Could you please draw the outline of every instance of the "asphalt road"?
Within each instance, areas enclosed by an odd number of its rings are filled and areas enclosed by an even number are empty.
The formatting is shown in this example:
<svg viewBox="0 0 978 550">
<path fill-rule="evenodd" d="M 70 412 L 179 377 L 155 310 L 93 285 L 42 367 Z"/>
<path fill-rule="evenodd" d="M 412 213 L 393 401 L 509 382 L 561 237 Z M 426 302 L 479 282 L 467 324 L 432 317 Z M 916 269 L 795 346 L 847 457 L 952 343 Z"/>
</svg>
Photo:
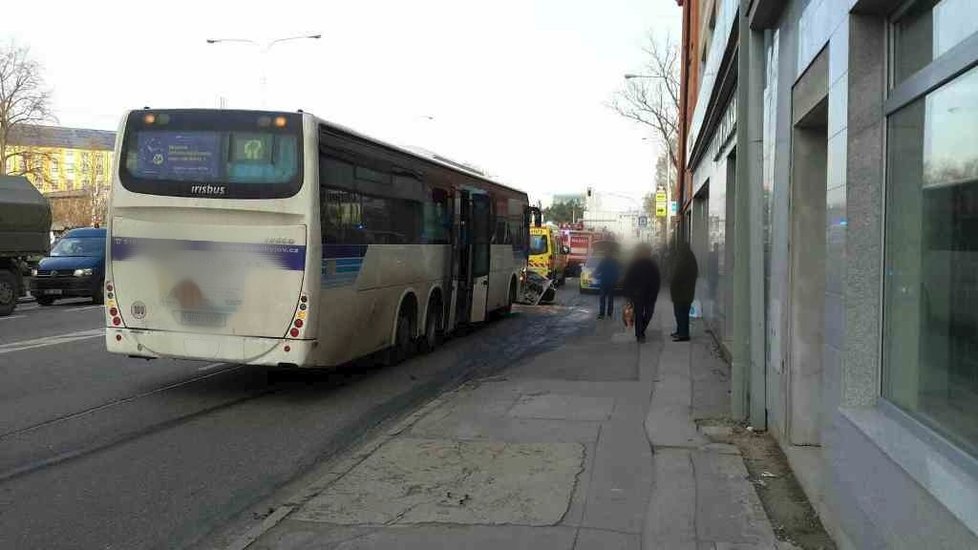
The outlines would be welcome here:
<svg viewBox="0 0 978 550">
<path fill-rule="evenodd" d="M 14 315 L 0 321 L 0 548 L 169 548 L 191 546 L 320 461 L 348 446 L 366 431 L 469 377 L 484 375 L 561 344 L 584 327 L 593 314 L 596 298 L 579 296 L 573 281 L 558 293 L 558 305 L 520 308 L 513 314 L 446 342 L 440 349 L 394 367 L 345 369 L 269 381 L 264 368 L 174 360 L 143 361 L 105 353 L 100 330 L 103 324 L 102 310 L 79 300 L 47 307 L 23 304 Z"/>
</svg>

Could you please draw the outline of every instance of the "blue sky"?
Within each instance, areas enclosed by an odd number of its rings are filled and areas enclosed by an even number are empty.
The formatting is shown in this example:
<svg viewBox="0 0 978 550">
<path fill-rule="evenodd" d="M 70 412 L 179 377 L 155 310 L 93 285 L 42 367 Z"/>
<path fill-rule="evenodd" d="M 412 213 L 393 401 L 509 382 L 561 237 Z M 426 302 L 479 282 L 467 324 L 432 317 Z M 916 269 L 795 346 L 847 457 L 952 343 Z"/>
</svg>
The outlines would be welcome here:
<svg viewBox="0 0 978 550">
<path fill-rule="evenodd" d="M 398 0 L 234 2 L 130 2 L 93 0 L 87 3 L 51 2 L 44 17 L 27 1 L 5 6 L 0 37 L 30 46 L 35 57 L 44 64 L 60 124 L 114 130 L 122 110 L 143 107 L 214 107 L 222 95 L 230 108 L 262 107 L 259 83 L 262 61 L 266 67 L 268 108 L 288 110 L 303 109 L 391 142 L 421 146 L 476 165 L 543 200 L 551 193 L 582 191 L 588 186 L 637 197 L 650 189 L 657 146 L 641 139 L 650 133 L 615 115 L 604 104 L 621 84 L 623 73 L 642 69 L 642 46 L 649 31 L 679 38 L 681 10 L 673 0 L 497 0 L 490 2 L 455 0 Z M 205 37 L 243 37 L 261 40 L 307 33 L 323 33 L 323 40 L 278 44 L 263 58 L 258 47 L 231 44 L 206 45 Z"/>
</svg>

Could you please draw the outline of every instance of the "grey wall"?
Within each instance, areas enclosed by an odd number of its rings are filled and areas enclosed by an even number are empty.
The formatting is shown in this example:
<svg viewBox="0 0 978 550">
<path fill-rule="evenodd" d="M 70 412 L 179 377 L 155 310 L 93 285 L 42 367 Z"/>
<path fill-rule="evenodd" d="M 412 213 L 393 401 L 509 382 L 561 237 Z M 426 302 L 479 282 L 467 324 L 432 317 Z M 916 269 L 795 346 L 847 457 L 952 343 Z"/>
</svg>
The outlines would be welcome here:
<svg viewBox="0 0 978 550">
<path fill-rule="evenodd" d="M 694 197 L 690 229 L 690 244 L 697 258 L 700 275 L 695 296 L 701 304 L 705 325 L 714 335 L 729 356 L 733 330 L 730 313 L 732 309 L 732 281 L 735 256 L 732 237 L 733 223 L 733 198 L 735 191 L 736 155 L 732 135 L 723 136 L 713 135 L 707 153 L 693 169 Z M 727 106 L 727 113 L 733 106 Z"/>
</svg>

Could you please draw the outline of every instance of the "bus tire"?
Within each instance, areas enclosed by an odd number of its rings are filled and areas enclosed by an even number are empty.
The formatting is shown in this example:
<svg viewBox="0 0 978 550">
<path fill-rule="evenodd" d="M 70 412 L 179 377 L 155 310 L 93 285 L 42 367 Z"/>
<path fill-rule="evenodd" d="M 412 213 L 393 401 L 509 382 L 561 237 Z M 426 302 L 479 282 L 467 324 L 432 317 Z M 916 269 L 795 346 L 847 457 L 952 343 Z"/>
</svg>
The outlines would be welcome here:
<svg viewBox="0 0 978 550">
<path fill-rule="evenodd" d="M 508 315 L 512 313 L 512 309 L 517 297 L 517 285 L 516 280 L 514 277 L 511 281 L 507 300 L 507 304 L 504 310 L 504 314 Z"/>
<path fill-rule="evenodd" d="M 442 308 L 440 299 L 437 297 L 432 297 L 429 304 L 426 317 L 425 330 L 421 342 L 421 350 L 426 353 L 433 351 L 441 342 L 441 328 Z"/>
<path fill-rule="evenodd" d="M 393 365 L 404 361 L 412 355 L 416 347 L 415 337 L 416 331 L 414 330 L 417 309 L 417 304 L 413 294 L 408 294 L 403 300 L 399 308 L 394 328 L 394 340 L 391 347 L 386 351 L 383 363 L 387 365 Z"/>
<path fill-rule="evenodd" d="M 10 315 L 14 310 L 16 306 L 18 298 L 18 281 L 14 273 L 5 269 L 0 269 L 0 317 Z"/>
<path fill-rule="evenodd" d="M 393 350 L 393 363 L 397 364 L 406 360 L 412 355 L 413 347 L 413 340 L 411 336 L 411 323 L 409 318 L 407 312 L 402 312 L 398 317 Z"/>
</svg>

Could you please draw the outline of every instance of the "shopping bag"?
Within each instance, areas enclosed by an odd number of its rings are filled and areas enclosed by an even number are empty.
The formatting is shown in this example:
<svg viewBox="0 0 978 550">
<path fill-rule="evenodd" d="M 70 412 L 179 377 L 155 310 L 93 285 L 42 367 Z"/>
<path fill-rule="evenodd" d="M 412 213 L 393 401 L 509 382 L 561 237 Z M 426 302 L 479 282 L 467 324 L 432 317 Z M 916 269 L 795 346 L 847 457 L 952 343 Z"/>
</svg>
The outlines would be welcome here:
<svg viewBox="0 0 978 550">
<path fill-rule="evenodd" d="M 629 302 L 625 302 L 622 313 L 622 318 L 623 322 L 626 327 L 630 327 L 634 325 L 634 310 L 633 305 Z"/>
</svg>

